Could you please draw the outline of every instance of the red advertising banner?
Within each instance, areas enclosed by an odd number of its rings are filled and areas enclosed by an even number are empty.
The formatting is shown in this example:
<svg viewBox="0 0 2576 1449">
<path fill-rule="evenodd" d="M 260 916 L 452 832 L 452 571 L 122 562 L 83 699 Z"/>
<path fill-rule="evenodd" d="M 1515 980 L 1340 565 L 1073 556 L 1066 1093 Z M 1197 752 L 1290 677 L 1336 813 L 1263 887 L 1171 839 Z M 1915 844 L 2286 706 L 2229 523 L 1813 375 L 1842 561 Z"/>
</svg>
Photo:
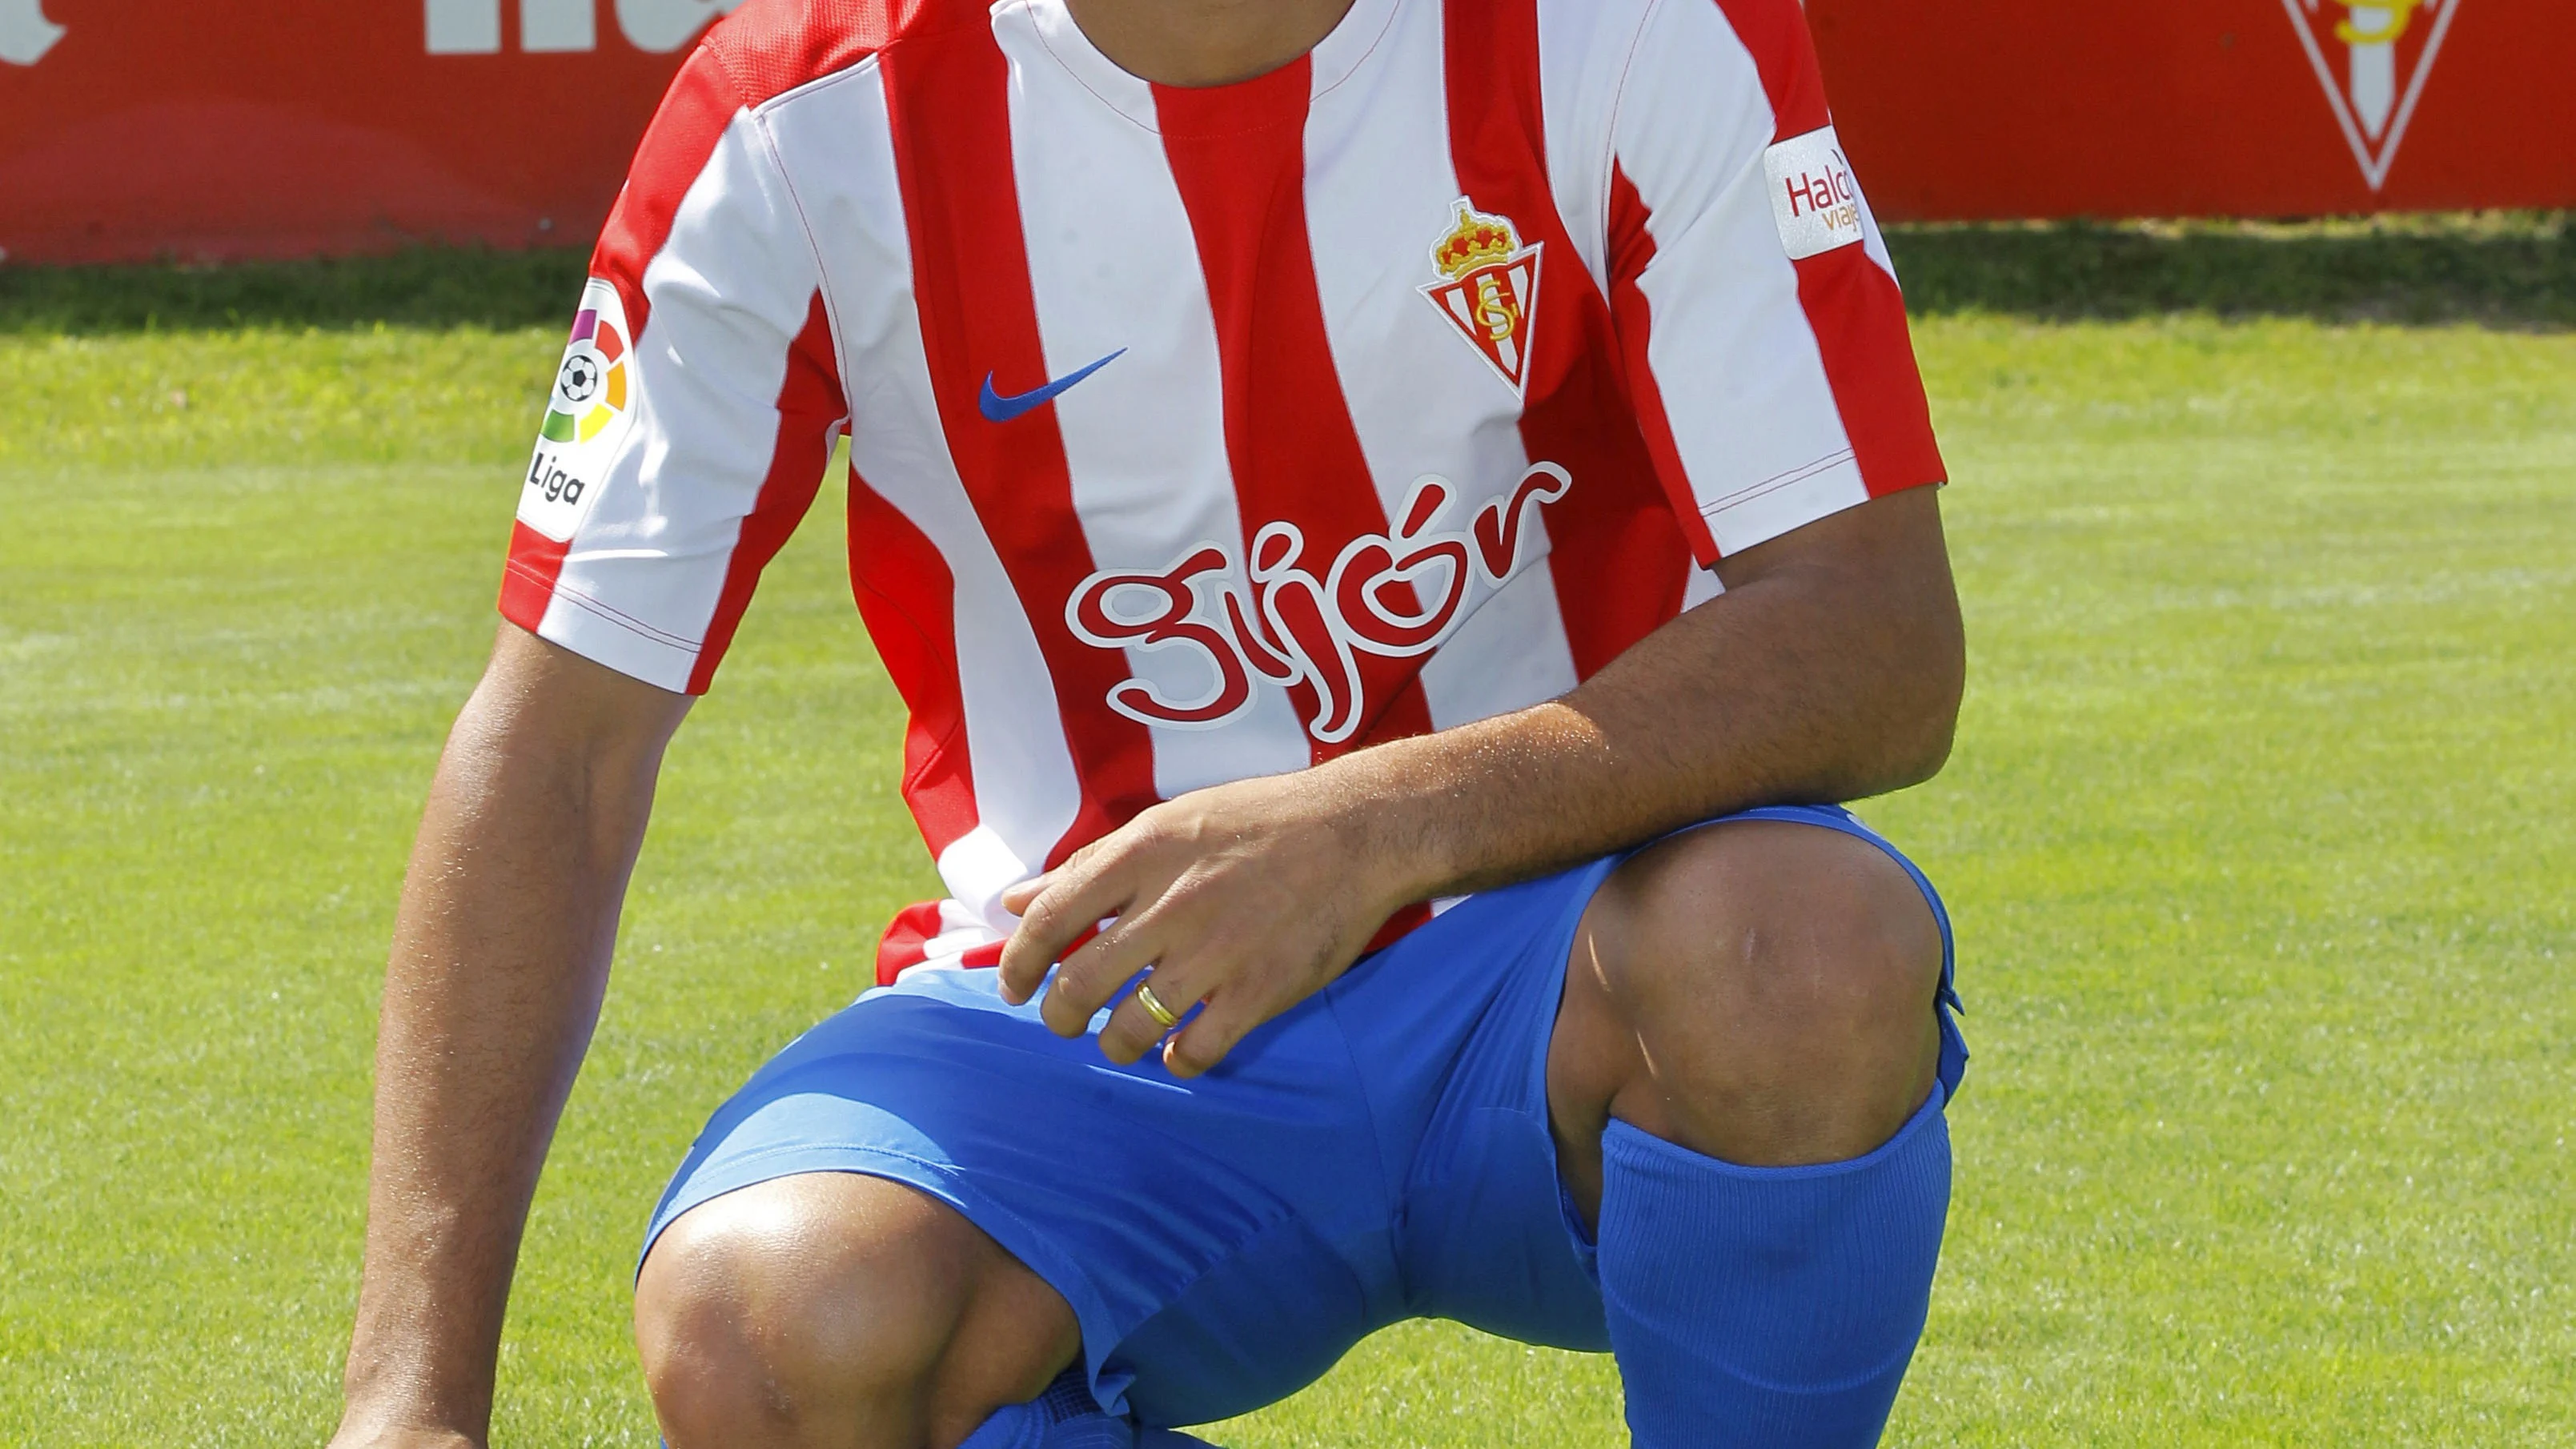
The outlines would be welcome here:
<svg viewBox="0 0 2576 1449">
<path fill-rule="evenodd" d="M 678 52 L 736 0 L 290 0 L 216 6 L 193 0 L 0 0 L 0 249 L 15 260 L 204 259 L 376 250 L 423 239 L 515 245 L 585 241 L 599 226 Z M 2576 206 L 2576 9 L 2544 0 L 2176 0 L 2129 6 L 2017 0 L 1928 5 L 1810 0 L 1842 136 L 1885 219 L 2170 215 L 2286 216 L 2396 209 Z"/>
<path fill-rule="evenodd" d="M 271 257 L 386 249 L 410 241 L 479 241 L 508 247 L 590 239 L 604 219 L 643 129 L 688 43 L 736 0 L 170 0 L 0 0 L 0 246 L 18 261 Z"/>
<path fill-rule="evenodd" d="M 2187 216 L 2296 217 L 2369 211 L 2576 207 L 2576 9 L 2551 0 L 2158 0 L 2151 4 L 2075 4 L 2062 0 L 1978 0 L 1974 5 L 1901 5 L 1882 0 L 1811 0 L 1809 11 L 1839 126 L 1878 214 L 1889 219 Z"/>
</svg>

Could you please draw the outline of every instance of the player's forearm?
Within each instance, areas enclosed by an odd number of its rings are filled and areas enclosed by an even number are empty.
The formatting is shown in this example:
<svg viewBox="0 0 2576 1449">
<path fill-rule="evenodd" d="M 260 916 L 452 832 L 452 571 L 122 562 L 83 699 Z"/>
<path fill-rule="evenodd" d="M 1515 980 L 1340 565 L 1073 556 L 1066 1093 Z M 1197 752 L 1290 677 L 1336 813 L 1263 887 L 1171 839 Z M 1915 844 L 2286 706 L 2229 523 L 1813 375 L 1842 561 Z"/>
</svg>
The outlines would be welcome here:
<svg viewBox="0 0 2576 1449">
<path fill-rule="evenodd" d="M 1959 619 L 1935 520 L 1926 529 L 1905 529 L 1832 569 L 1795 567 L 1764 573 L 1658 630 L 1566 697 L 1531 709 L 1362 752 L 1329 765 L 1376 857 L 1405 868 L 1409 895 L 1450 895 L 1520 879 L 1721 813 L 1767 803 L 1850 800 L 1915 783 L 1937 771 L 1947 754 L 1965 673 Z M 1929 489 L 1919 498 L 1882 501 L 1930 514 Z M 1854 589 L 1868 593 L 1868 608 L 1849 607 Z"/>
<path fill-rule="evenodd" d="M 377 1055 L 377 1093 L 364 1280 L 346 1375 L 350 1443 L 394 1427 L 438 1427 L 480 1440 L 488 1422 L 495 1356 L 515 1254 L 544 1153 L 596 1019 L 626 877 L 643 827 L 661 740 L 649 737 L 606 749 L 550 744 L 528 719 L 527 699 L 498 666 L 461 719 L 441 763 L 406 882 L 387 979 Z"/>
</svg>

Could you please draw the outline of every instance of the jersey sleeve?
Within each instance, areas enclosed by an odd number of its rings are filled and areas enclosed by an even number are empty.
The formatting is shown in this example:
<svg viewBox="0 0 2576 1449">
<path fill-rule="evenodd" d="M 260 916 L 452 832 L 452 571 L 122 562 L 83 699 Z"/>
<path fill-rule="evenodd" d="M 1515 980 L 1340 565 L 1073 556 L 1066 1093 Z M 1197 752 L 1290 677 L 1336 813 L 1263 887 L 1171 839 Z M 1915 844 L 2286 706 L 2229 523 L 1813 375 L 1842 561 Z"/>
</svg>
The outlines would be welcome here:
<svg viewBox="0 0 2576 1449">
<path fill-rule="evenodd" d="M 812 247 L 775 154 L 716 50 L 702 46 L 683 67 L 651 125 L 600 241 L 524 481 L 500 599 L 501 613 L 524 629 L 619 671 L 671 691 L 703 693 L 763 570 L 811 505 L 846 411 Z"/>
<path fill-rule="evenodd" d="M 1833 129 L 1799 0 L 1665 0 L 1651 7 L 1629 56 L 1613 114 L 1604 253 L 1614 318 L 1650 451 L 1700 562 L 1708 564 L 1872 497 L 1944 479 L 1891 261 Z"/>
</svg>

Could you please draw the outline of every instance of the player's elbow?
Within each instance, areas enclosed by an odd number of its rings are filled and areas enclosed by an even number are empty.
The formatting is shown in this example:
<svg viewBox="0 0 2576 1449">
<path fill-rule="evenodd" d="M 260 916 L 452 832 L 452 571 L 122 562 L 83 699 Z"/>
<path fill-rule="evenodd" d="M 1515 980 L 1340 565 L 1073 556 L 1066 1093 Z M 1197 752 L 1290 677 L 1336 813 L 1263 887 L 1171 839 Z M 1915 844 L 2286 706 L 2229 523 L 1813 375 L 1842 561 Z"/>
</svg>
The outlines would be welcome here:
<svg viewBox="0 0 2576 1449">
<path fill-rule="evenodd" d="M 1846 677 L 1845 729 L 1838 732 L 1842 746 L 1830 771 L 1835 775 L 1823 797 L 1849 800 L 1887 793 L 1923 783 L 1938 774 L 1951 756 L 1964 689 L 1966 665 L 1963 637 L 1954 611 L 1924 608 L 1907 616 L 1904 626 L 1880 630 L 1850 657 L 1862 667 Z"/>
<path fill-rule="evenodd" d="M 1817 797 L 1849 801 L 1892 793 L 1929 781 L 1946 766 L 1952 748 L 1953 730 L 1926 719 L 1900 733 L 1888 732 L 1850 762 L 1847 774 L 1834 785 L 1817 792 Z"/>
<path fill-rule="evenodd" d="M 1954 747 L 1957 710 L 1955 702 L 1945 709 L 1927 712 L 1917 720 L 1904 739 L 1892 748 L 1887 770 L 1889 781 L 1885 789 L 1892 790 L 1905 788 L 1932 780 L 1946 765 Z"/>
<path fill-rule="evenodd" d="M 1930 780 L 1944 768 L 1953 750 L 1966 677 L 1964 643 L 1954 627 L 1919 642 L 1888 694 L 1877 731 L 1876 794 L 1906 788 Z"/>
</svg>

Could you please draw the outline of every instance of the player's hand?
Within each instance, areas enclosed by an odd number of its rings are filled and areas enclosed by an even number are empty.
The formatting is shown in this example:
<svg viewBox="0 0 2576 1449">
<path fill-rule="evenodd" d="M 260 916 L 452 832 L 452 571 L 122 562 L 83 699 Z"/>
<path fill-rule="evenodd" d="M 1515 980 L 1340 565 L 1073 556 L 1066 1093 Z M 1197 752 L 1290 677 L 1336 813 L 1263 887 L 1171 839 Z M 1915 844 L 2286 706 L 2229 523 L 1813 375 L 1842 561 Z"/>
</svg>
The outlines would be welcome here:
<svg viewBox="0 0 2576 1449">
<path fill-rule="evenodd" d="M 1095 1013 L 1120 993 L 1099 1041 L 1105 1056 L 1130 1064 L 1162 1042 L 1164 1061 L 1176 1075 L 1193 1076 L 1212 1068 L 1252 1029 L 1302 1000 L 1347 969 L 1388 916 L 1417 897 L 1402 865 L 1376 837 L 1368 802 L 1345 799 L 1315 772 L 1234 781 L 1159 804 L 1078 852 L 1058 869 L 1004 893 L 1002 905 L 1022 917 L 1001 958 L 1001 993 L 1015 1005 L 1031 998 L 1052 962 L 1063 964 L 1040 1009 L 1049 1028 L 1068 1038 L 1082 1034 Z M 1149 966 L 1154 994 L 1174 1014 L 1204 1008 L 1169 1036 L 1125 983 Z"/>
</svg>

